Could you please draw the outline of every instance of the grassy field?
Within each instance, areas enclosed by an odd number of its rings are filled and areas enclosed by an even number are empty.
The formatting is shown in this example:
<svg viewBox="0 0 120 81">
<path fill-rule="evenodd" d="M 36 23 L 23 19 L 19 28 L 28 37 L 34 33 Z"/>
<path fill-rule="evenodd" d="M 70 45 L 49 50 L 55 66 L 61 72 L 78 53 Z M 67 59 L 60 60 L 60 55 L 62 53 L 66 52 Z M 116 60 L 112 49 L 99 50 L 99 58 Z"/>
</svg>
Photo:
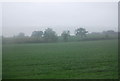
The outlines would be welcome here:
<svg viewBox="0 0 120 81">
<path fill-rule="evenodd" d="M 37 44 L 39 43 L 33 44 L 9 44 L 3 45 L 3 78 L 6 79 L 62 79 L 60 78 L 65 79 L 113 79 L 118 78 L 118 69 L 117 71 L 118 65 L 118 46 L 117 40 L 100 40 L 96 41 L 83 41 L 77 42 L 57 43 L 49 43 Z"/>
<path fill-rule="evenodd" d="M 2 40 L 0 36 L 0 81 L 2 78 Z"/>
</svg>

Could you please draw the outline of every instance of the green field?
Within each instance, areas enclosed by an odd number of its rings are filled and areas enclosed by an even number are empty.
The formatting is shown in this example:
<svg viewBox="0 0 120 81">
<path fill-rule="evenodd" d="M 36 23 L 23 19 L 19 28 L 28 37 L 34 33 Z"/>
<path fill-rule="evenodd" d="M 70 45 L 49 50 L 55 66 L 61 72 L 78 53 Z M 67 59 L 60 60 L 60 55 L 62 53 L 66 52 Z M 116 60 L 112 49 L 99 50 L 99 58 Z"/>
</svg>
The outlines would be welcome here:
<svg viewBox="0 0 120 81">
<path fill-rule="evenodd" d="M 0 81 L 2 78 L 2 40 L 0 36 Z"/>
<path fill-rule="evenodd" d="M 99 40 L 97 41 L 84 41 L 76 42 L 56 43 L 46 43 L 26 44 L 4 44 L 3 47 L 3 79 L 114 79 L 118 78 L 118 41 L 116 40 Z"/>
</svg>

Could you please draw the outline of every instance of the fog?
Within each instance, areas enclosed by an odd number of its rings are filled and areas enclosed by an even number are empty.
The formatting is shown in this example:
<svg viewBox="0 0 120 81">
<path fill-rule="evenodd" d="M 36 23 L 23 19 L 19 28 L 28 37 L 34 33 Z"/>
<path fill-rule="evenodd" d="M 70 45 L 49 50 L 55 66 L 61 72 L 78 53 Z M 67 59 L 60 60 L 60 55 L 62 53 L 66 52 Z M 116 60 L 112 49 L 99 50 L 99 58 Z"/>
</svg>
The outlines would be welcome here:
<svg viewBox="0 0 120 81">
<path fill-rule="evenodd" d="M 73 33 L 74 35 L 74 30 L 79 27 L 83 27 L 90 32 L 101 32 L 105 30 L 113 30 L 117 31 L 118 29 L 118 3 L 116 2 L 61 2 L 57 3 L 53 2 L 49 3 L 46 2 L 42 3 L 37 3 L 33 2 L 29 3 L 30 2 L 24 3 L 20 3 L 22 2 L 16 3 L 11 2 L 9 3 L 2 3 L 2 9 L 0 9 L 0 13 L 2 10 L 2 19 L 3 35 L 6 36 L 13 36 L 21 32 L 25 33 L 27 35 L 31 35 L 32 31 L 38 30 L 42 30 L 43 31 L 47 28 L 49 27 L 52 28 L 59 34 L 64 30 L 70 30 L 72 35 Z"/>
<path fill-rule="evenodd" d="M 2 34 L 2 4 L 0 2 L 0 37 Z"/>
</svg>

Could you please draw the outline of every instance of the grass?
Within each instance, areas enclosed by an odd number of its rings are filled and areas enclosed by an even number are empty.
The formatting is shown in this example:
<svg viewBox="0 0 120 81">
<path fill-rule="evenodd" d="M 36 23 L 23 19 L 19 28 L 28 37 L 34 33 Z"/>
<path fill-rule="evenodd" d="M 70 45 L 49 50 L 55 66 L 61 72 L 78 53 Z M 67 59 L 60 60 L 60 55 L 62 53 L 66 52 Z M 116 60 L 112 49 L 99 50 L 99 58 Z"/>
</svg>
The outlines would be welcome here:
<svg viewBox="0 0 120 81">
<path fill-rule="evenodd" d="M 85 41 L 77 42 L 57 43 L 53 43 L 33 44 L 9 44 L 3 45 L 3 79 L 114 79 L 118 78 L 118 69 L 117 71 L 118 63 L 118 46 L 117 40 L 103 40 L 99 41 Z"/>
<path fill-rule="evenodd" d="M 0 36 L 0 81 L 2 78 L 2 40 Z"/>
</svg>

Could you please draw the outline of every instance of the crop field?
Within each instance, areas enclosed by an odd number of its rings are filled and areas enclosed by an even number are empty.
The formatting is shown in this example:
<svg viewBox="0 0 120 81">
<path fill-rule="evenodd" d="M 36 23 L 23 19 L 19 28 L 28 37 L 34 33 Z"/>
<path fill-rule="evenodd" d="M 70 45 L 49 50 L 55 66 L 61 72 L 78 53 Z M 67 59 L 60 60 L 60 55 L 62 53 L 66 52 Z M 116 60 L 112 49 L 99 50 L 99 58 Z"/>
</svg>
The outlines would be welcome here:
<svg viewBox="0 0 120 81">
<path fill-rule="evenodd" d="M 3 72 L 3 79 L 117 79 L 118 77 L 118 41 L 116 40 L 99 40 L 95 41 L 87 41 L 73 42 L 53 43 L 43 43 L 23 44 L 4 44 L 3 47 Z"/>
<path fill-rule="evenodd" d="M 2 78 L 2 45 L 1 36 L 0 39 L 0 81 Z"/>
</svg>

